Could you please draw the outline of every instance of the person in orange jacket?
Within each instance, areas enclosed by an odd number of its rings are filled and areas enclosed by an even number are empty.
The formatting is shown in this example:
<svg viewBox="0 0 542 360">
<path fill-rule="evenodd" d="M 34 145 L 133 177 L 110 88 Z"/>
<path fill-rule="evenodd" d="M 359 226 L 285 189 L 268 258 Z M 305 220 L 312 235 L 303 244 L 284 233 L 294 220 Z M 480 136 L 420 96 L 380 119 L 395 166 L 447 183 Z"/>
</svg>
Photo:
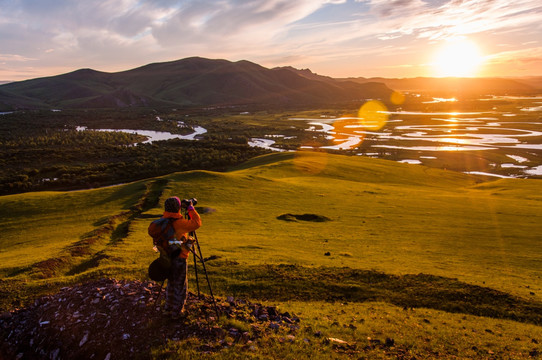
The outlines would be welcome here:
<svg viewBox="0 0 542 360">
<path fill-rule="evenodd" d="M 166 315 L 175 319 L 184 316 L 184 306 L 187 298 L 188 290 L 187 267 L 187 261 L 190 251 L 188 247 L 183 246 L 180 254 L 171 260 L 171 270 L 168 278 L 168 282 L 166 292 L 166 302 L 164 310 Z M 187 207 L 188 219 L 185 219 L 181 213 L 181 200 L 177 197 L 171 197 L 165 200 L 165 210 L 162 217 L 173 219 L 173 227 L 175 231 L 175 239 L 185 242 L 189 237 L 189 233 L 201 227 L 201 219 L 191 202 Z"/>
</svg>

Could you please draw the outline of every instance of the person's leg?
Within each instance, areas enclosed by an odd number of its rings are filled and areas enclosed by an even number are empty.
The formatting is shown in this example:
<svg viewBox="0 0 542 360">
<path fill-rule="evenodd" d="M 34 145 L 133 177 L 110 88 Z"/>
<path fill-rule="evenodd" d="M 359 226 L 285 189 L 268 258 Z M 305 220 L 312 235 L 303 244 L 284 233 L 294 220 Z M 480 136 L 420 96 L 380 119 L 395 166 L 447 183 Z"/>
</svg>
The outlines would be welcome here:
<svg viewBox="0 0 542 360">
<path fill-rule="evenodd" d="M 188 289 L 187 268 L 187 263 L 186 259 L 181 259 L 185 261 L 184 262 L 180 267 L 179 278 L 182 283 L 180 287 L 179 300 L 178 298 L 179 308 L 179 313 L 183 313 L 188 293 Z"/>
<path fill-rule="evenodd" d="M 185 303 L 187 295 L 187 264 L 186 259 L 177 258 L 172 260 L 172 266 L 170 275 L 168 278 L 168 283 L 166 295 L 166 303 L 165 310 L 172 313 L 173 315 L 181 313 Z"/>
</svg>

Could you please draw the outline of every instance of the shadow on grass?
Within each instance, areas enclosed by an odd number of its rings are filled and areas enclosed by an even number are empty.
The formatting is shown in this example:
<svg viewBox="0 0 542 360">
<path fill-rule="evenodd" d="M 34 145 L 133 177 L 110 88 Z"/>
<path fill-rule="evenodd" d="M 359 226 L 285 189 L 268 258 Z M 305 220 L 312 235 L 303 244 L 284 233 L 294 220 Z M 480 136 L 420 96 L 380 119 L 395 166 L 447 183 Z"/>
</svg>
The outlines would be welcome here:
<svg viewBox="0 0 542 360">
<path fill-rule="evenodd" d="M 345 268 L 311 268 L 293 265 L 278 265 L 244 266 L 233 264 L 209 263 L 209 273 L 215 283 L 219 283 L 222 291 L 235 297 L 244 296 L 251 298 L 280 301 L 295 300 L 307 301 L 312 300 L 351 302 L 380 301 L 389 303 L 406 308 L 428 308 L 450 312 L 505 319 L 542 325 L 542 303 L 528 300 L 489 288 L 468 284 L 454 279 L 425 274 L 397 276 L 374 271 Z"/>
</svg>

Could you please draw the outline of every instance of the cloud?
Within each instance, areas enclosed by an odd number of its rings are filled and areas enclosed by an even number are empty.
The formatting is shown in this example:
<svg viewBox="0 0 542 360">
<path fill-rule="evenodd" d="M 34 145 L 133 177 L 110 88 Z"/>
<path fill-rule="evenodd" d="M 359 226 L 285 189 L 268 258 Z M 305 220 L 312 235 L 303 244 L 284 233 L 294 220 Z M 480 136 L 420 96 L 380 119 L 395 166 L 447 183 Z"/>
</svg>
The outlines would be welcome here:
<svg viewBox="0 0 542 360">
<path fill-rule="evenodd" d="M 232 0 L 219 2 L 206 0 L 188 0 L 172 14 L 154 25 L 152 32 L 154 37 L 164 46 L 174 46 L 180 42 L 187 43 L 198 43 L 204 41 L 210 41 L 220 38 L 220 42 L 232 43 L 239 41 L 257 44 L 269 40 L 291 22 L 295 21 L 308 15 L 320 7 L 322 5 L 318 1 L 304 0 L 293 1 L 289 0 L 256 0 L 252 1 Z"/>
<path fill-rule="evenodd" d="M 25 57 L 20 55 L 8 54 L 1 54 L 0 52 L 0 61 L 20 62 L 26 62 L 31 60 L 35 60 L 37 59 Z"/>
<path fill-rule="evenodd" d="M 542 8 L 538 0 L 395 0 L 148 0 L 0 0 L 0 53 L 12 56 L 4 60 L 13 70 L 22 62 L 46 69 L 90 67 L 106 71 L 120 70 L 152 62 L 172 60 L 190 56 L 218 57 L 233 60 L 246 59 L 262 63 L 266 66 L 295 65 L 307 67 L 340 61 L 362 67 L 372 61 L 376 64 L 394 56 L 405 63 L 423 63 L 421 59 L 401 59 L 400 56 L 420 55 L 433 43 L 451 37 L 480 35 L 489 41 L 497 42 L 497 34 L 507 33 L 508 41 L 516 51 L 519 45 L 539 37 Z M 512 40 L 513 36 L 524 35 L 528 30 L 535 34 L 516 42 Z"/>
<path fill-rule="evenodd" d="M 398 0 L 392 1 L 372 0 L 370 4 L 372 11 L 382 17 L 380 24 L 383 25 L 381 38 L 395 37 L 399 34 L 415 34 L 421 38 L 436 39 L 496 31 L 507 28 L 531 26 L 538 26 L 542 11 L 542 7 L 537 0 L 520 0 L 512 2 L 505 0 L 478 0 L 448 1 L 436 7 L 420 0 Z"/>
<path fill-rule="evenodd" d="M 417 12 L 427 7 L 426 3 L 420 0 L 390 0 L 392 1 L 384 0 L 370 0 L 371 11 L 381 17 L 404 16 L 405 11 L 410 12 Z"/>
</svg>

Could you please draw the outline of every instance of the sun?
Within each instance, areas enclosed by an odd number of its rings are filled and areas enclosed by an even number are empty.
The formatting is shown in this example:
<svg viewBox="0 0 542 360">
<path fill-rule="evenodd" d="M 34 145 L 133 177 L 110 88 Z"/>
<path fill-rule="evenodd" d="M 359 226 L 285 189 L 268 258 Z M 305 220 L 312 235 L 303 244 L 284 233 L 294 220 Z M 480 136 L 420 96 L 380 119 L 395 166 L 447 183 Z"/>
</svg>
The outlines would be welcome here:
<svg viewBox="0 0 542 360">
<path fill-rule="evenodd" d="M 476 75 L 479 67 L 483 61 L 483 57 L 477 45 L 472 41 L 465 39 L 457 39 L 459 40 L 450 41 L 444 44 L 436 53 L 433 61 L 435 76 L 442 77 L 472 77 Z"/>
</svg>

